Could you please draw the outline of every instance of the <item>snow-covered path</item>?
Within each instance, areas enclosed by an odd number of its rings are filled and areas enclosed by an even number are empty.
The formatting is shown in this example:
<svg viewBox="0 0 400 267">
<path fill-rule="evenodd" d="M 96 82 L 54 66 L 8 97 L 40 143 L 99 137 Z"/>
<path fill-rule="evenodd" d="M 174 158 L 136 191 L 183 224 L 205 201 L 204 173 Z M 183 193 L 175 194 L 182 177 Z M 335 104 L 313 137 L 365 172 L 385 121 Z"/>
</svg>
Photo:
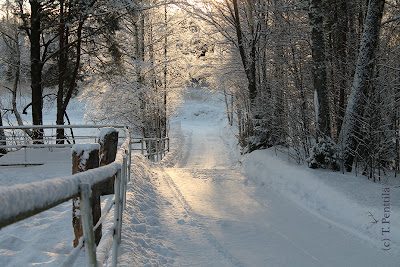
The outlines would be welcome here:
<svg viewBox="0 0 400 267">
<path fill-rule="evenodd" d="M 392 254 L 385 253 L 375 246 L 355 236 L 324 221 L 273 191 L 253 183 L 234 169 L 232 160 L 220 133 L 219 121 L 210 116 L 206 119 L 196 119 L 197 115 L 189 120 L 182 121 L 182 130 L 186 137 L 182 160 L 173 168 L 160 168 L 158 172 L 159 190 L 166 200 L 161 210 L 161 223 L 168 234 L 165 238 L 171 242 L 177 254 L 172 265 L 179 266 L 398 266 L 399 260 Z"/>
</svg>

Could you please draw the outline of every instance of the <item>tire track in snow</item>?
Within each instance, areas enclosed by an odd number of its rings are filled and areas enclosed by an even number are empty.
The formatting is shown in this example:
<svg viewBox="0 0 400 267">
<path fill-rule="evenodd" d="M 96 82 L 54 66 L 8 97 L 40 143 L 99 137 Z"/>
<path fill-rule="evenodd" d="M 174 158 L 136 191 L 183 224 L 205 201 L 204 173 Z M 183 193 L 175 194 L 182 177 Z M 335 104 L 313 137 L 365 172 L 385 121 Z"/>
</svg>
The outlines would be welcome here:
<svg viewBox="0 0 400 267">
<path fill-rule="evenodd" d="M 188 134 L 189 135 L 185 136 L 185 144 L 181 147 L 185 149 L 186 149 L 183 157 L 181 157 L 177 165 L 178 167 L 179 168 L 180 168 L 187 165 L 188 164 L 188 160 L 191 152 L 192 151 L 188 148 L 192 146 L 192 132 L 187 132 Z"/>
<path fill-rule="evenodd" d="M 169 175 L 165 171 L 161 166 L 160 168 L 159 175 L 165 182 L 173 194 L 174 197 L 179 201 L 186 212 L 187 216 L 191 218 L 195 222 L 199 229 L 203 231 L 203 235 L 216 249 L 219 252 L 230 262 L 235 266 L 242 267 L 244 265 L 225 249 L 212 234 L 208 228 L 204 224 L 200 222 L 201 216 L 195 213 L 192 208 L 183 195 L 175 183 Z"/>
<path fill-rule="evenodd" d="M 227 149 L 228 145 L 225 141 L 221 133 L 221 130 L 218 126 L 216 131 L 199 127 L 195 127 L 200 131 L 193 132 L 193 130 L 186 131 L 188 135 L 187 143 L 183 146 L 184 150 L 184 156 L 180 162 L 179 162 L 177 170 L 182 169 L 186 169 L 189 176 L 194 177 L 191 170 L 197 169 L 212 170 L 221 164 L 221 162 L 215 162 L 216 160 L 220 161 L 222 158 L 215 157 L 214 153 L 218 152 L 213 149 L 217 147 L 217 142 L 219 141 L 223 143 L 223 149 Z M 211 232 L 209 228 L 203 223 L 199 223 L 199 220 L 204 221 L 209 219 L 209 215 L 202 215 L 195 212 L 180 190 L 179 188 L 170 175 L 163 170 L 163 178 L 173 193 L 177 200 L 179 200 L 188 215 L 196 221 L 197 225 L 205 232 L 207 237 L 219 252 L 220 252 L 236 266 L 244 266 L 244 264 L 240 262 L 227 250 L 221 244 Z M 312 259 L 317 265 L 324 265 L 321 261 L 307 250 L 303 249 L 300 245 L 277 229 L 278 228 L 270 226 L 274 233 L 284 239 L 301 253 Z M 227 156 L 226 161 L 228 169 L 223 168 L 217 170 L 220 172 L 224 172 L 223 176 L 232 176 L 232 163 L 233 159 L 229 157 L 229 153 L 225 153 L 224 156 Z M 242 187 L 242 191 L 259 204 L 263 206 L 260 202 L 253 198 L 250 193 Z M 192 142 L 196 139 L 196 143 Z"/>
</svg>

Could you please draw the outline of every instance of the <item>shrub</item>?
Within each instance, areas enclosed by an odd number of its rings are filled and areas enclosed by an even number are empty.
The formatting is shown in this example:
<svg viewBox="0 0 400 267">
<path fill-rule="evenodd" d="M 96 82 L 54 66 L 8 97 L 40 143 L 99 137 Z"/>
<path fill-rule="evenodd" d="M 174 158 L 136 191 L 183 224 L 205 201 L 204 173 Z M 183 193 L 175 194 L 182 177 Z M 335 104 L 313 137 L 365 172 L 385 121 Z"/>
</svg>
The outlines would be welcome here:
<svg viewBox="0 0 400 267">
<path fill-rule="evenodd" d="M 331 138 L 319 138 L 317 143 L 313 146 L 310 153 L 310 157 L 305 160 L 308 162 L 310 168 L 316 169 L 319 168 L 336 170 L 340 170 L 339 159 L 339 151 L 337 146 Z"/>
</svg>

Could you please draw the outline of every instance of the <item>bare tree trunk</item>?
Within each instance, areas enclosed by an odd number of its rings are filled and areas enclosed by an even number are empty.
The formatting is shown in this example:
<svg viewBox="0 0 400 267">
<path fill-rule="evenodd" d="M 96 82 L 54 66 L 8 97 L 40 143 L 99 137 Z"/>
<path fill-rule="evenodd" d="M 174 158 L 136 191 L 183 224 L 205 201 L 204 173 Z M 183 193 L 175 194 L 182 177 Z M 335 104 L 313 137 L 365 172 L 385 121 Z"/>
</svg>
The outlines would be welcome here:
<svg viewBox="0 0 400 267">
<path fill-rule="evenodd" d="M 67 53 L 65 46 L 66 42 L 66 36 L 64 14 L 64 0 L 60 0 L 59 4 L 60 6 L 60 11 L 59 18 L 60 16 L 59 27 L 59 48 L 60 52 L 59 56 L 58 67 L 59 74 L 58 75 L 58 83 L 57 102 L 57 106 L 56 125 L 64 125 L 63 101 L 64 95 L 65 81 L 66 75 Z M 64 129 L 59 128 L 61 129 L 57 129 L 56 134 L 57 143 L 62 144 L 64 143 Z"/>
<path fill-rule="evenodd" d="M 384 8 L 385 0 L 370 0 L 368 7 L 367 15 L 365 21 L 364 29 L 359 52 L 355 75 L 354 76 L 352 89 L 349 98 L 341 134 L 340 134 L 343 150 L 344 165 L 347 171 L 351 172 L 354 159 L 354 153 L 357 147 L 358 142 L 357 138 L 359 122 L 363 115 L 365 99 L 371 83 L 370 78 L 374 76 L 373 72 L 375 65 L 375 54 L 378 46 L 380 27 L 382 17 Z"/>
<path fill-rule="evenodd" d="M 337 62 L 339 73 L 339 98 L 337 120 L 337 125 L 336 138 L 339 139 L 339 135 L 342 127 L 345 110 L 345 102 L 346 90 L 348 85 L 347 78 L 348 74 L 347 67 L 347 36 L 348 28 L 347 5 L 347 0 L 342 0 L 338 3 L 337 14 L 338 19 L 336 36 L 337 46 L 336 55 L 337 53 Z"/>
<path fill-rule="evenodd" d="M 228 121 L 231 126 L 232 126 L 233 122 L 233 116 L 231 115 L 234 115 L 230 113 L 230 109 L 229 104 L 228 97 L 225 87 L 224 90 L 224 97 L 226 109 Z"/>
<path fill-rule="evenodd" d="M 237 0 L 232 0 L 233 5 L 234 9 L 234 22 L 236 33 L 237 38 L 237 42 L 241 59 L 247 78 L 248 82 L 249 98 L 253 105 L 257 96 L 255 65 L 255 43 L 253 42 L 250 48 L 251 52 L 250 53 L 250 60 L 246 55 L 245 47 L 244 43 L 245 41 L 243 37 L 242 29 L 239 14 L 238 4 Z"/>
<path fill-rule="evenodd" d="M 32 121 L 34 125 L 43 125 L 42 111 L 43 107 L 42 88 L 42 72 L 43 64 L 40 57 L 41 53 L 40 39 L 41 33 L 41 14 L 42 10 L 41 1 L 35 0 L 30 0 L 31 9 L 30 30 L 30 45 L 31 53 L 30 57 L 31 61 L 31 79 L 32 101 Z M 43 128 L 33 132 L 33 139 L 43 139 Z"/>
<path fill-rule="evenodd" d="M 17 107 L 17 97 L 18 87 L 20 82 L 21 62 L 21 54 L 19 38 L 20 33 L 16 24 L 14 29 L 13 27 L 13 36 L 10 40 L 8 48 L 11 50 L 12 56 L 12 64 L 13 82 L 13 86 L 10 90 L 12 94 L 11 105 L 12 103 L 12 112 L 16 119 L 19 126 L 23 126 L 24 124 Z M 34 138 L 33 131 L 27 129 L 22 130 L 31 138 Z"/>
<path fill-rule="evenodd" d="M 168 18 L 167 5 L 165 5 L 164 8 L 164 21 L 165 27 L 164 48 L 164 83 L 163 102 L 163 106 L 164 108 L 162 117 L 162 121 L 163 133 L 162 137 L 166 137 L 168 136 L 167 129 L 167 80 L 168 76 L 167 61 L 168 52 L 167 48 L 168 42 L 168 36 L 167 32 L 168 26 Z"/>
<path fill-rule="evenodd" d="M 326 46 L 325 42 L 322 7 L 322 0 L 309 0 L 309 14 L 310 24 L 312 28 L 311 36 L 312 42 L 312 51 L 313 67 L 312 71 L 314 88 L 316 97 L 315 98 L 315 106 L 317 129 L 317 135 L 322 135 L 327 137 L 331 137 L 330 116 L 329 102 L 326 67 L 326 57 L 325 52 Z"/>
<path fill-rule="evenodd" d="M 66 110 L 71 99 L 72 95 L 76 88 L 76 83 L 80 67 L 81 59 L 82 33 L 84 23 L 86 18 L 81 18 L 79 22 L 76 35 L 77 35 L 77 41 L 75 45 L 76 51 L 75 56 L 76 54 L 75 62 L 71 77 L 70 77 L 67 82 L 66 77 L 67 75 L 66 66 L 68 59 L 68 54 L 66 48 L 68 44 L 68 36 L 67 32 L 64 27 L 64 25 L 60 25 L 60 39 L 59 77 L 59 86 L 57 94 L 57 125 L 64 125 L 64 115 L 66 115 Z M 65 136 L 64 133 L 64 129 L 57 129 L 56 137 L 60 140 L 56 143 L 64 143 Z M 60 24 L 64 23 L 62 19 Z"/>
</svg>

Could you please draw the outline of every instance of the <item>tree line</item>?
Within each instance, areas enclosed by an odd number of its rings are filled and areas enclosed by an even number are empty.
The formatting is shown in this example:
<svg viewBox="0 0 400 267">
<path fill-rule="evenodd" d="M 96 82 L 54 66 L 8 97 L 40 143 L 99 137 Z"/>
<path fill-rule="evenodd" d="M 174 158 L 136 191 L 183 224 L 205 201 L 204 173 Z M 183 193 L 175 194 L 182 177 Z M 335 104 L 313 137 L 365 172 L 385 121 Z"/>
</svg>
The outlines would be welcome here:
<svg viewBox="0 0 400 267">
<path fill-rule="evenodd" d="M 296 1 L 282 0 L 233 0 L 225 1 L 209 0 L 195 2 L 204 4 L 184 5 L 189 12 L 213 26 L 218 36 L 218 42 L 223 49 L 213 77 L 214 85 L 225 92 L 226 110 L 229 121 L 238 127 L 238 138 L 244 153 L 274 146 L 285 150 L 299 162 L 307 161 L 310 167 L 340 169 L 351 172 L 354 167 L 370 178 L 380 177 L 381 171 L 399 170 L 399 97 L 399 44 L 400 2 L 396 0 L 300 0 Z"/>
<path fill-rule="evenodd" d="M 400 163 L 398 103 L 400 35 L 400 0 L 249 0 L 133 1 L 129 0 L 115 1 L 83 0 L 37 1 L 6 0 L 1 20 L 1 48 L 4 52 L 0 64 L 4 85 L 13 97 L 9 107 L 2 106 L 2 115 L 12 112 L 19 124 L 23 124 L 15 100 L 22 80 L 29 81 L 32 94 L 32 123 L 42 125 L 43 98 L 52 98 L 57 104 L 57 124 L 64 124 L 68 104 L 79 88 L 84 88 L 82 98 L 86 99 L 90 111 L 87 117 L 95 121 L 122 122 L 131 125 L 145 137 L 165 137 L 168 131 L 168 119 L 182 100 L 183 88 L 189 85 L 205 85 L 224 93 L 227 117 L 231 125 L 237 126 L 237 137 L 244 153 L 273 146 L 286 151 L 299 162 L 308 162 L 310 167 L 351 171 L 355 169 L 374 179 L 381 171 L 398 170 Z M 32 138 L 41 140 L 42 132 L 27 132 Z M 61 143 L 64 138 L 64 132 L 60 129 L 56 134 Z"/>
<path fill-rule="evenodd" d="M 169 51 L 174 37 L 169 27 L 171 23 L 170 8 L 168 4 L 158 1 L 136 1 L 62 0 L 56 1 L 28 0 L 6 0 L 2 5 L 0 39 L 1 56 L 0 63 L 1 85 L 6 92 L 12 95 L 12 100 L 6 103 L 0 103 L 1 115 L 0 120 L 2 124 L 4 116 L 13 117 L 9 122 L 21 125 L 25 124 L 21 116 L 21 111 L 25 113 L 31 110 L 32 124 L 43 125 L 43 101 L 55 102 L 57 108 L 56 125 L 63 125 L 68 118 L 67 109 L 70 99 L 81 93 L 91 111 L 87 118 L 97 122 L 102 121 L 124 123 L 132 127 L 145 137 L 166 137 L 168 128 L 168 114 L 174 110 L 179 100 L 180 83 L 183 70 L 173 66 L 174 57 Z M 25 84 L 29 84 L 31 95 L 31 103 L 24 107 L 18 107 L 17 99 Z M 42 142 L 44 131 L 25 131 L 36 142 Z M 63 129 L 57 129 L 57 142 L 63 143 L 66 138 Z"/>
</svg>

